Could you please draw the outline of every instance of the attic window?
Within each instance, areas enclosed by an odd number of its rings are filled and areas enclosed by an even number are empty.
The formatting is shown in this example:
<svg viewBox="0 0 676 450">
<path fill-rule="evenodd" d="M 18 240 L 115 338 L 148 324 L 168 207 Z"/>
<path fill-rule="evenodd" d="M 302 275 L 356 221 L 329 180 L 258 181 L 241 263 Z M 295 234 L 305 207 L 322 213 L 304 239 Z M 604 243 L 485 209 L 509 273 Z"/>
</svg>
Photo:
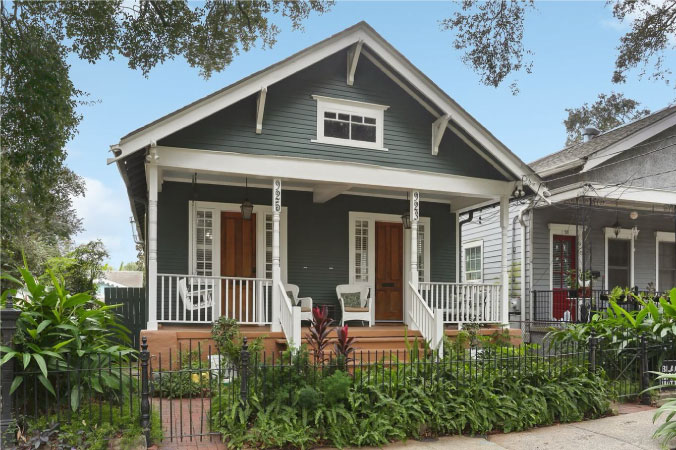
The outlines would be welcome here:
<svg viewBox="0 0 676 450">
<path fill-rule="evenodd" d="M 384 150 L 383 145 L 383 126 L 384 112 L 388 106 L 317 96 L 312 96 L 317 102 L 317 139 L 312 142 Z"/>
</svg>

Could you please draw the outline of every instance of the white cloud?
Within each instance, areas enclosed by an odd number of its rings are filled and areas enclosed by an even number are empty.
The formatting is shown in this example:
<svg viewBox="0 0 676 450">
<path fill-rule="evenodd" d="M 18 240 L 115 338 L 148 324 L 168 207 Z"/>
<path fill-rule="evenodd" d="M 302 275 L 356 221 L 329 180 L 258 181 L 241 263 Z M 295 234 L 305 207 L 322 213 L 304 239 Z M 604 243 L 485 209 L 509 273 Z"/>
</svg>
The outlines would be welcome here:
<svg viewBox="0 0 676 450">
<path fill-rule="evenodd" d="M 117 265 L 122 261 L 130 262 L 136 259 L 136 253 L 131 234 L 131 228 L 129 222 L 130 213 L 128 200 L 123 190 L 115 190 L 110 188 L 97 179 L 85 177 L 86 193 L 84 197 L 74 198 L 73 203 L 78 215 L 83 220 L 83 231 L 75 237 L 75 242 L 79 244 L 93 240 L 101 239 L 110 254 L 110 260 L 113 265 Z"/>
</svg>

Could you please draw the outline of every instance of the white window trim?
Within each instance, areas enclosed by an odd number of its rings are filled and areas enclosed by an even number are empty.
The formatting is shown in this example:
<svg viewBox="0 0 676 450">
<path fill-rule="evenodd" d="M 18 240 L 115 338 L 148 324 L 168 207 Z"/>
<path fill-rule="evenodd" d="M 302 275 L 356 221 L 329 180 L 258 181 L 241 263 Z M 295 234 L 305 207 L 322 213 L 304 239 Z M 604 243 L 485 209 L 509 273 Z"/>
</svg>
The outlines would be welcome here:
<svg viewBox="0 0 676 450">
<path fill-rule="evenodd" d="M 550 290 L 554 290 L 553 283 L 553 239 L 555 235 L 576 236 L 576 268 L 580 267 L 583 239 L 584 233 L 588 226 L 579 226 L 574 224 L 570 224 L 548 223 L 549 233 L 549 259 L 548 263 L 549 269 L 549 282 Z M 554 311 L 553 310 L 550 305 L 550 311 Z M 576 235 L 576 228 L 579 232 Z"/>
<path fill-rule="evenodd" d="M 193 241 L 194 237 L 194 209 L 207 209 L 214 211 L 213 222 L 214 233 L 212 258 L 213 276 L 221 276 L 221 269 L 220 265 L 221 257 L 221 212 L 241 212 L 241 204 L 199 201 L 190 201 L 188 209 L 189 227 L 189 274 L 194 274 L 194 266 L 196 258 L 196 249 Z M 257 214 L 256 225 L 256 278 L 265 278 L 265 220 L 259 219 L 268 214 L 272 214 L 272 205 L 254 205 L 253 213 Z M 280 223 L 280 261 L 281 277 L 283 282 L 287 282 L 287 207 L 282 207 L 282 211 Z"/>
<path fill-rule="evenodd" d="M 656 262 L 655 285 L 655 289 L 659 289 L 659 251 L 660 243 L 663 242 L 673 243 L 676 242 L 676 237 L 674 232 L 655 231 L 656 243 Z"/>
<path fill-rule="evenodd" d="M 621 240 L 630 240 L 630 288 L 635 285 L 635 266 L 634 262 L 635 240 L 639 231 L 638 229 L 620 229 L 619 235 L 615 236 L 615 228 L 611 227 L 603 227 L 605 245 L 604 260 L 605 271 L 604 272 L 604 289 L 606 290 L 610 289 L 608 285 L 608 267 L 609 263 L 608 258 L 608 242 L 610 239 Z"/>
<path fill-rule="evenodd" d="M 484 262 L 483 243 L 483 239 L 468 242 L 463 245 L 462 252 L 462 266 L 463 282 L 470 284 L 483 284 L 484 275 Z M 465 258 L 466 250 L 475 247 L 480 247 L 480 257 L 481 261 L 480 278 L 477 280 L 467 280 L 466 273 L 466 260 Z"/>
<path fill-rule="evenodd" d="M 375 222 L 396 222 L 401 223 L 401 216 L 392 214 L 349 211 L 349 284 L 365 285 L 371 289 L 371 296 L 375 302 L 376 297 L 375 280 Z M 355 220 L 367 220 L 369 232 L 368 237 L 368 282 L 355 282 Z M 404 242 L 403 263 L 402 267 L 404 280 L 403 292 L 404 308 L 403 322 L 408 322 L 409 301 L 407 288 L 410 278 L 410 246 L 411 242 L 410 229 L 404 229 Z M 421 217 L 418 222 L 424 226 L 424 263 L 425 267 L 424 278 L 425 283 L 430 281 L 430 249 L 431 221 L 429 217 Z"/>
<path fill-rule="evenodd" d="M 349 100 L 332 98 L 316 95 L 311 96 L 317 101 L 317 138 L 310 142 L 379 150 L 387 151 L 383 144 L 384 126 L 384 112 L 390 106 L 381 105 Z M 331 112 L 338 112 L 353 115 L 370 116 L 376 118 L 376 143 L 345 139 L 334 138 L 324 136 L 324 114 L 327 110 Z"/>
</svg>

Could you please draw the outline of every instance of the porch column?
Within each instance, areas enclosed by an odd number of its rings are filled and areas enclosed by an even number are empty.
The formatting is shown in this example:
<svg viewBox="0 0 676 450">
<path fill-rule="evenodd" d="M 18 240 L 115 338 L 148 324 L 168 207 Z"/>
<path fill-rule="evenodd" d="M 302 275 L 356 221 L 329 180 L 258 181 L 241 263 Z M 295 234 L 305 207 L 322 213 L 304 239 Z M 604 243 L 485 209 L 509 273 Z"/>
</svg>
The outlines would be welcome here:
<svg viewBox="0 0 676 450">
<path fill-rule="evenodd" d="M 509 326 L 509 283 L 507 255 L 508 253 L 508 234 L 509 212 L 509 196 L 500 196 L 500 216 L 501 238 L 501 275 L 502 319 L 502 324 L 505 326 Z"/>
<path fill-rule="evenodd" d="M 157 165 L 153 163 L 148 163 L 147 168 L 148 194 L 149 198 L 148 205 L 148 223 L 147 238 L 148 260 L 148 280 L 147 284 L 148 290 L 148 315 L 147 330 L 158 330 L 157 313 L 157 216 L 158 194 L 158 169 Z"/>
<path fill-rule="evenodd" d="M 410 280 L 417 291 L 418 289 L 418 264 L 417 239 L 419 216 L 419 191 L 412 191 L 410 197 L 410 221 L 411 227 L 410 258 Z"/>
<path fill-rule="evenodd" d="M 271 331 L 276 332 L 281 331 L 280 314 L 281 300 L 280 296 L 279 283 L 281 279 L 280 262 L 280 215 L 282 210 L 281 193 L 281 179 L 274 179 L 272 193 L 272 222 L 273 226 L 272 235 L 272 306 Z"/>
</svg>

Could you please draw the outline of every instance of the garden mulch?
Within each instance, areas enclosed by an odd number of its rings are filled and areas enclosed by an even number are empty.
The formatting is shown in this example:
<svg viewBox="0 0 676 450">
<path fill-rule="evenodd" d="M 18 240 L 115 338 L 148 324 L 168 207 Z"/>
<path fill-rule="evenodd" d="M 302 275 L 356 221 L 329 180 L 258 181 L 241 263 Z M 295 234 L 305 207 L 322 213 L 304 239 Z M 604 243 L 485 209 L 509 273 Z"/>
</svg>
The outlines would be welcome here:
<svg viewBox="0 0 676 450">
<path fill-rule="evenodd" d="M 646 426 L 652 430 L 658 426 L 652 424 L 653 407 L 627 403 L 618 405 L 618 416 L 611 417 L 590 421 L 539 428 L 524 432 L 492 435 L 485 438 L 475 438 L 463 436 L 451 436 L 428 442 L 411 440 L 392 444 L 390 448 L 423 449 L 452 448 L 467 449 L 566 449 L 582 450 L 586 448 L 623 449 L 660 449 L 656 441 L 646 440 L 650 444 L 638 445 L 609 435 L 601 430 L 610 431 L 614 426 L 629 436 L 651 435 L 652 431 L 647 433 Z M 192 423 L 191 421 L 189 400 L 171 399 L 173 416 L 170 412 L 168 400 L 163 400 L 162 411 L 162 423 L 166 435 L 171 426 L 176 436 L 182 430 L 185 437 L 156 444 L 157 450 L 223 450 L 227 448 L 217 436 L 188 437 L 189 434 L 200 434 L 200 426 L 203 433 L 208 432 L 208 401 L 205 400 L 204 414 L 199 399 L 192 399 Z M 158 400 L 153 399 L 153 409 L 158 410 Z M 182 422 L 179 416 L 182 408 L 183 416 Z"/>
</svg>

